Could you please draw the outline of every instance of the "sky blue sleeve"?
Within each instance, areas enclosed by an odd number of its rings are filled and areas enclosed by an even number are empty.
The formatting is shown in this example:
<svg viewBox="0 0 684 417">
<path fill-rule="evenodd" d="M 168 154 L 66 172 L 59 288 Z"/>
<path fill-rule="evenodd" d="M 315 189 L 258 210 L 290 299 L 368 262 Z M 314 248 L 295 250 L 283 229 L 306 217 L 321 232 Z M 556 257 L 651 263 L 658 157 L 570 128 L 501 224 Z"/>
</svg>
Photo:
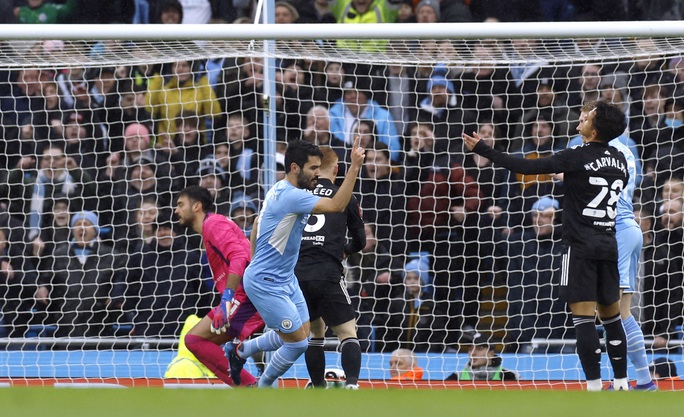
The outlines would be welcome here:
<svg viewBox="0 0 684 417">
<path fill-rule="evenodd" d="M 287 213 L 308 214 L 312 212 L 313 208 L 320 199 L 322 197 L 312 194 L 304 189 L 292 188 L 285 194 L 283 201 L 283 208 Z"/>
</svg>

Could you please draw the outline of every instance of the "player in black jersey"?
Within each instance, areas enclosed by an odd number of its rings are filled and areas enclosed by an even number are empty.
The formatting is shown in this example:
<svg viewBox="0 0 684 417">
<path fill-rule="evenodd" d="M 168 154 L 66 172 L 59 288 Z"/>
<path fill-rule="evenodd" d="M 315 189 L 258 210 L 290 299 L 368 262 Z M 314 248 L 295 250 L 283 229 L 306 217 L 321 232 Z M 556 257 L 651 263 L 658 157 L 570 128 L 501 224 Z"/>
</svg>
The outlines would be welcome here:
<svg viewBox="0 0 684 417">
<path fill-rule="evenodd" d="M 569 305 L 572 312 L 577 341 L 577 350 L 587 381 L 587 389 L 593 391 L 601 390 L 600 367 L 601 348 L 595 325 L 595 314 L 596 308 L 606 331 L 606 347 L 614 373 L 613 387 L 617 390 L 628 390 L 626 338 L 620 318 L 619 303 L 620 299 L 617 246 L 615 235 L 615 220 L 619 196 L 629 177 L 626 162 L 622 154 L 615 148 L 608 146 L 608 142 L 622 133 L 626 127 L 625 114 L 615 106 L 604 101 L 598 101 L 590 112 L 583 113 L 577 129 L 583 137 L 583 145 L 563 150 L 550 157 L 532 160 L 513 157 L 490 148 L 476 134 L 463 136 L 467 148 L 499 165 L 521 174 L 564 173 L 565 193 L 563 216 L 563 242 L 566 248 L 563 257 L 561 276 L 561 296 Z"/>
<path fill-rule="evenodd" d="M 309 309 L 312 337 L 305 355 L 307 366 L 313 387 L 326 387 L 324 375 L 325 369 L 324 340 L 326 324 L 332 328 L 340 341 L 341 363 L 346 376 L 346 388 L 357 389 L 361 362 L 361 351 L 356 332 L 356 314 L 346 289 L 346 284 L 344 280 L 342 262 L 344 258 L 362 249 L 366 243 L 365 229 L 357 199 L 353 195 L 343 213 L 312 214 L 304 231 L 298 260 L 295 272 Z M 338 155 L 329 147 L 320 147 L 322 154 L 318 183 L 312 193 L 331 198 L 340 188 L 333 183 L 338 173 Z M 347 231 L 349 231 L 350 240 L 347 244 Z"/>
</svg>

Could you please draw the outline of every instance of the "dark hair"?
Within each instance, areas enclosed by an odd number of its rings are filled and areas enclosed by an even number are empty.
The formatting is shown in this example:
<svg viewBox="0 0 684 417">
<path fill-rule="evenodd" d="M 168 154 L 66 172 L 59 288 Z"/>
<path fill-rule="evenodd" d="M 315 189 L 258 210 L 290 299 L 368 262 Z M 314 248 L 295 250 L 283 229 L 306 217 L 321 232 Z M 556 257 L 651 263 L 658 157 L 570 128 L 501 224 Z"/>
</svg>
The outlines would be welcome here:
<svg viewBox="0 0 684 417">
<path fill-rule="evenodd" d="M 310 156 L 317 156 L 322 158 L 322 152 L 318 146 L 302 140 L 297 140 L 289 143 L 285 153 L 285 170 L 286 174 L 290 172 L 290 167 L 293 162 L 297 164 L 302 169 L 307 161 L 308 162 Z"/>
<path fill-rule="evenodd" d="M 597 131 L 599 139 L 606 143 L 622 134 L 627 127 L 625 114 L 615 105 L 604 100 L 600 100 L 595 103 L 594 109 L 595 113 L 593 120 L 593 128 Z"/>
<path fill-rule="evenodd" d="M 179 194 L 178 197 L 187 196 L 191 202 L 199 202 L 202 204 L 204 212 L 210 212 L 214 210 L 214 205 L 212 197 L 209 191 L 205 188 L 195 185 L 184 188 Z"/>
</svg>

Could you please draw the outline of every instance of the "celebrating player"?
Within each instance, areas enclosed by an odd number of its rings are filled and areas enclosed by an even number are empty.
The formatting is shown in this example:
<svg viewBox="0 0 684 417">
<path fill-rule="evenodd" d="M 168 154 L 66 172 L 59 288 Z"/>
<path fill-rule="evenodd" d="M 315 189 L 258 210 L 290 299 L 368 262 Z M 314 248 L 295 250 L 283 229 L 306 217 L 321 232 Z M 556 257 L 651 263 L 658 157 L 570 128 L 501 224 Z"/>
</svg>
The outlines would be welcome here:
<svg viewBox="0 0 684 417">
<path fill-rule="evenodd" d="M 225 345 L 226 353 L 229 359 L 231 377 L 238 382 L 246 358 L 260 351 L 275 351 L 258 383 L 258 387 L 269 387 L 288 370 L 300 355 L 307 349 L 310 330 L 308 309 L 294 272 L 301 244 L 303 231 L 310 214 L 318 214 L 342 212 L 346 207 L 351 197 L 354 185 L 365 156 L 356 138 L 351 155 L 351 165 L 339 190 L 331 199 L 308 192 L 316 187 L 320 171 L 322 153 L 318 146 L 302 141 L 290 143 L 285 154 L 286 178 L 276 183 L 268 193 L 251 237 L 254 250 L 253 260 L 245 271 L 244 282 L 245 290 L 268 326 L 274 330 L 238 345 L 231 343 Z"/>
<path fill-rule="evenodd" d="M 613 387 L 617 390 L 629 390 L 626 361 L 627 351 L 625 334 L 620 316 L 620 298 L 617 244 L 615 234 L 616 207 L 621 192 L 629 178 L 625 157 L 620 151 L 608 145 L 609 141 L 621 135 L 626 126 L 624 113 L 615 106 L 604 101 L 597 101 L 591 111 L 582 114 L 578 128 L 584 143 L 580 146 L 563 150 L 550 157 L 533 160 L 512 157 L 488 147 L 475 132 L 473 137 L 463 134 L 466 147 L 490 160 L 515 172 L 525 174 L 563 173 L 566 190 L 564 209 L 564 232 L 563 241 L 566 247 L 563 259 L 560 293 L 571 309 L 577 338 L 577 350 L 587 381 L 587 391 L 598 391 L 602 389 L 600 370 L 601 345 L 595 327 L 595 315 L 596 307 L 606 333 L 606 347 L 614 373 Z"/>
<path fill-rule="evenodd" d="M 295 272 L 307 304 L 311 321 L 310 325 L 312 337 L 305 355 L 312 386 L 326 388 L 324 342 L 326 324 L 330 326 L 340 340 L 341 363 L 346 376 L 345 387 L 349 389 L 357 389 L 361 363 L 361 349 L 356 333 L 356 313 L 351 303 L 343 276 L 342 259 L 361 250 L 366 244 L 365 230 L 357 200 L 353 196 L 343 213 L 318 214 L 311 216 L 304 232 Z M 332 197 L 337 193 L 338 188 L 334 183 L 338 170 L 338 157 L 335 151 L 329 147 L 320 147 L 322 155 L 318 184 L 312 192 L 316 195 Z M 351 241 L 346 245 L 346 231 L 349 230 Z"/>
<path fill-rule="evenodd" d="M 229 364 L 220 346 L 235 338 L 242 340 L 263 328 L 264 323 L 256 309 L 246 295 L 241 282 L 246 267 L 250 260 L 250 243 L 242 231 L 235 223 L 224 216 L 211 212 L 213 207 L 212 198 L 208 190 L 198 186 L 190 186 L 180 192 L 175 211 L 181 225 L 188 227 L 201 234 L 216 288 L 222 295 L 220 304 L 207 314 L 185 337 L 185 344 L 190 351 L 221 380 L 230 385 L 254 385 L 257 379 L 244 369 L 234 379 L 228 373 Z"/>
</svg>

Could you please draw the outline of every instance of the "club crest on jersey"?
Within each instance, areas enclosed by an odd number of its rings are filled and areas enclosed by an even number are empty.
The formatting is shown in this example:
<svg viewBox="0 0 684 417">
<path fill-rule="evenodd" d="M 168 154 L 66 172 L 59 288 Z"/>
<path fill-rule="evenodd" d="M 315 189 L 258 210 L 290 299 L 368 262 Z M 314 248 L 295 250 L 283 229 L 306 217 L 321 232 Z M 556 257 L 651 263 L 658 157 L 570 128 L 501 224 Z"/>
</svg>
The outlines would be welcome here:
<svg viewBox="0 0 684 417">
<path fill-rule="evenodd" d="M 293 324 L 292 320 L 288 319 L 290 318 L 286 318 L 281 321 L 281 328 L 285 330 L 289 330 L 292 328 Z"/>
</svg>

